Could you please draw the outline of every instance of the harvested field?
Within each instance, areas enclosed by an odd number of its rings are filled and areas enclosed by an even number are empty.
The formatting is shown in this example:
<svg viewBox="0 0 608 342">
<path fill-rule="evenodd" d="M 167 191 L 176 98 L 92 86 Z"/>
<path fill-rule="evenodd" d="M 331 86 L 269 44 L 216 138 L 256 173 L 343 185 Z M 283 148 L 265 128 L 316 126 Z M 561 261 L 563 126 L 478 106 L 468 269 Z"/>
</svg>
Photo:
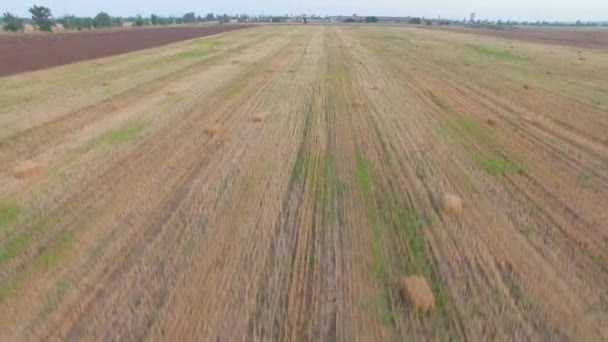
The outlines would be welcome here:
<svg viewBox="0 0 608 342">
<path fill-rule="evenodd" d="M 155 28 L 127 29 L 86 32 L 75 32 L 48 34 L 0 35 L 0 76 L 3 76 L 68 64 L 80 61 L 105 57 L 191 39 L 251 27 L 247 25 L 210 25 L 206 26 L 190 26 Z"/>
<path fill-rule="evenodd" d="M 499 340 L 607 340 L 608 336 L 608 70 L 608 54 L 597 50 L 520 42 L 515 45 L 497 38 L 414 28 L 337 26 L 264 26 L 0 79 L 0 250 L 0 341 L 76 340 L 338 340 L 342 341 Z M 20 178 L 14 169 L 29 160 L 36 174 Z"/>
<path fill-rule="evenodd" d="M 457 28 L 452 30 L 460 32 L 484 35 L 512 40 L 517 40 L 538 43 L 563 45 L 601 49 L 608 49 L 608 28 L 581 28 L 577 29 L 567 28 L 517 28 L 495 29 L 473 28 Z"/>
</svg>

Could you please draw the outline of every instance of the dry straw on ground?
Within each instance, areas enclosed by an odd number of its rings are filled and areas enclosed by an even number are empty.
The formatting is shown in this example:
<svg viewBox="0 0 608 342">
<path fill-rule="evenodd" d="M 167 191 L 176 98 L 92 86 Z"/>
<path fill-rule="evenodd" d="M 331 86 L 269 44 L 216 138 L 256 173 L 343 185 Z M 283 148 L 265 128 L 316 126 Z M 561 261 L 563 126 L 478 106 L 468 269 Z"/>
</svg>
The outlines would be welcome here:
<svg viewBox="0 0 608 342">
<path fill-rule="evenodd" d="M 434 309 L 435 303 L 434 295 L 426 280 L 420 276 L 415 275 L 402 278 L 400 284 L 400 292 L 403 297 L 413 309 L 423 311 L 429 311 Z"/>
<path fill-rule="evenodd" d="M 353 103 L 355 107 L 360 108 L 365 106 L 365 102 L 364 101 L 360 99 L 356 99 Z"/>
<path fill-rule="evenodd" d="M 256 123 L 259 123 L 264 121 L 266 117 L 266 113 L 261 111 L 260 111 L 253 113 L 252 117 L 252 121 Z"/>
<path fill-rule="evenodd" d="M 39 174 L 40 170 L 39 165 L 34 162 L 30 160 L 26 160 L 21 162 L 13 168 L 13 174 L 15 178 L 22 179 L 33 177 Z"/>
<path fill-rule="evenodd" d="M 109 105 L 109 109 L 114 112 L 119 110 L 121 107 L 119 103 L 115 101 L 112 101 Z"/>
<path fill-rule="evenodd" d="M 458 217 L 462 216 L 463 210 L 463 206 L 462 199 L 458 195 L 450 194 L 445 193 L 442 197 L 442 210 L 444 214 L 449 216 Z"/>
<path fill-rule="evenodd" d="M 214 125 L 211 125 L 205 129 L 205 133 L 211 137 L 215 137 L 221 135 L 223 132 L 223 128 L 221 125 L 217 124 L 212 124 Z"/>
</svg>

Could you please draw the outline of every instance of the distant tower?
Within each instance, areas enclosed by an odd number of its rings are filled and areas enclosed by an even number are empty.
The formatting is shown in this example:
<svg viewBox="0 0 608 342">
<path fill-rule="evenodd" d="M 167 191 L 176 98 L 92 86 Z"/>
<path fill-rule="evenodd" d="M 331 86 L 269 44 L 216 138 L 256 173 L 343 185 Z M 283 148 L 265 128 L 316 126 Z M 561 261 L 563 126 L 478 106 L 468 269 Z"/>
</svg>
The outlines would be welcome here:
<svg viewBox="0 0 608 342">
<path fill-rule="evenodd" d="M 470 16 L 470 22 L 473 23 L 475 22 L 476 17 L 476 13 L 474 12 L 472 12 Z"/>
</svg>

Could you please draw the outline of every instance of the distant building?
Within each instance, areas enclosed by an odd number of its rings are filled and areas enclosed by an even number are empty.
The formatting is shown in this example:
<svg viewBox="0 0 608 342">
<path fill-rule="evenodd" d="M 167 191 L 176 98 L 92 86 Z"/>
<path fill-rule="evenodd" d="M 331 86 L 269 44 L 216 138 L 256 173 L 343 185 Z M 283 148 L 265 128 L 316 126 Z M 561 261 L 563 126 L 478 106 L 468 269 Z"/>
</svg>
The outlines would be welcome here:
<svg viewBox="0 0 608 342">
<path fill-rule="evenodd" d="M 470 21 L 468 22 L 473 23 L 474 23 L 476 19 L 476 13 L 474 12 L 472 12 L 470 16 Z"/>
</svg>

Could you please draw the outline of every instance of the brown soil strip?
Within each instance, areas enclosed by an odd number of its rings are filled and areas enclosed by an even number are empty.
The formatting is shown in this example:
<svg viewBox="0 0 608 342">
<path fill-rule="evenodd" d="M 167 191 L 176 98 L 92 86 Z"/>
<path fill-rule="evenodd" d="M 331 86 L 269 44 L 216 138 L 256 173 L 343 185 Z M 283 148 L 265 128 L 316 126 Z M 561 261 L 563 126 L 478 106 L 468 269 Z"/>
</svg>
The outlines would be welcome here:
<svg viewBox="0 0 608 342">
<path fill-rule="evenodd" d="M 0 41 L 0 77 L 88 60 L 120 54 L 205 36 L 247 28 L 252 25 L 214 25 L 195 27 L 196 26 L 161 28 L 128 29 L 89 33 L 65 33 L 42 35 L 12 35 Z"/>
</svg>

